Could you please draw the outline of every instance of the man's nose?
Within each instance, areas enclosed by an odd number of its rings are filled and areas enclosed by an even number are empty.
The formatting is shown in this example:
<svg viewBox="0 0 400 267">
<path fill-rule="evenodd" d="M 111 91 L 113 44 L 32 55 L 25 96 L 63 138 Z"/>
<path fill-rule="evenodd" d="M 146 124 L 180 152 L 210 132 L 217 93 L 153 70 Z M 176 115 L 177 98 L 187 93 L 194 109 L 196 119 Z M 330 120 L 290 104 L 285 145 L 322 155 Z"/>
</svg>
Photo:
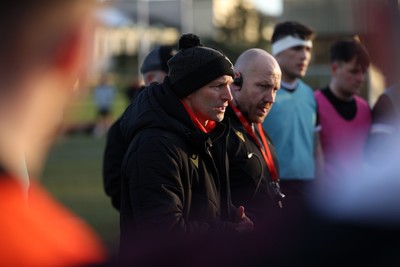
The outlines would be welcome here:
<svg viewBox="0 0 400 267">
<path fill-rule="evenodd" d="M 228 86 L 227 84 L 222 91 L 222 93 L 221 98 L 225 101 L 231 101 L 233 99 L 232 94 L 230 88 L 229 84 Z"/>
<path fill-rule="evenodd" d="M 264 99 L 262 99 L 266 102 L 273 103 L 275 102 L 275 95 L 276 97 L 275 91 L 271 89 L 272 90 L 268 90 L 264 95 Z"/>
</svg>

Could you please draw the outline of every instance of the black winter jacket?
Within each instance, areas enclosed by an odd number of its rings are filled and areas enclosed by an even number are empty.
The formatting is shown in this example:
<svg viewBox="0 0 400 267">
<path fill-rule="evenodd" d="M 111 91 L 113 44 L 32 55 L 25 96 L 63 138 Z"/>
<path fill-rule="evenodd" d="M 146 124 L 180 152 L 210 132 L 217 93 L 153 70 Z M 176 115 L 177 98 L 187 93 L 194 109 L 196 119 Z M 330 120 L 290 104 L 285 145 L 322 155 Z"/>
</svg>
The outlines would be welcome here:
<svg viewBox="0 0 400 267">
<path fill-rule="evenodd" d="M 231 123 L 231 131 L 228 148 L 229 161 L 230 181 L 232 197 L 232 201 L 234 205 L 244 205 L 246 214 L 256 223 L 256 229 L 261 224 L 260 221 L 271 219 L 274 213 L 278 212 L 279 208 L 272 181 L 270 172 L 259 148 L 251 136 L 247 132 L 231 107 L 228 107 L 225 116 L 229 118 Z M 270 138 L 265 131 L 264 131 L 273 159 L 279 177 L 279 169 L 276 152 Z M 256 129 L 256 135 L 260 135 Z"/>
<path fill-rule="evenodd" d="M 180 101 L 170 88 L 168 76 L 162 85 L 154 84 L 139 94 L 124 114 L 121 123 L 121 129 L 130 144 L 122 165 L 122 191 L 120 216 L 121 228 L 121 246 L 124 246 L 124 239 L 139 235 L 173 233 L 195 235 L 213 232 L 235 232 L 233 224 L 227 221 L 232 219 L 233 206 L 231 204 L 227 168 L 227 158 L 226 149 L 229 126 L 225 123 L 217 123 L 217 127 L 209 134 L 203 133 L 196 128 Z"/>
<path fill-rule="evenodd" d="M 124 156 L 128 148 L 129 144 L 125 139 L 123 135 L 120 127 L 121 117 L 115 121 L 109 129 L 107 134 L 106 143 L 103 156 L 103 166 L 102 170 L 103 178 L 103 187 L 106 194 L 110 197 L 113 207 L 119 211 L 120 210 L 121 188 L 121 167 Z M 134 90 L 130 97 L 133 100 L 142 90 L 146 90 L 144 86 L 139 89 Z"/>
</svg>

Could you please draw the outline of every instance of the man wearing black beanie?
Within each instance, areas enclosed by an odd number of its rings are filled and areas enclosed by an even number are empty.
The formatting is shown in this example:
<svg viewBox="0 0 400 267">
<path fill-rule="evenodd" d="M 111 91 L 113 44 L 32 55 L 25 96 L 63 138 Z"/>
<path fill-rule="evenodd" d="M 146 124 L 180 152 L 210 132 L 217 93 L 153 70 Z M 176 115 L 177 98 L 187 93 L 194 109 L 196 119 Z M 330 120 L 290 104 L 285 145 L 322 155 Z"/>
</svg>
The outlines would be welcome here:
<svg viewBox="0 0 400 267">
<path fill-rule="evenodd" d="M 226 107 L 232 98 L 229 85 L 233 82 L 234 73 L 232 63 L 219 51 L 203 46 L 196 35 L 186 34 L 181 37 L 177 54 L 168 61 L 169 73 L 162 84 L 153 84 L 141 93 L 137 97 L 124 114 L 121 123 L 121 128 L 130 145 L 123 162 L 122 192 L 120 216 L 121 238 L 120 255 L 131 257 L 139 246 L 141 251 L 159 246 L 161 241 L 170 244 L 171 238 L 175 241 L 182 237 L 186 238 L 218 234 L 231 234 L 253 230 L 253 223 L 245 216 L 243 207 L 237 208 L 231 205 L 227 167 L 227 160 L 226 148 L 229 125 L 223 120 Z"/>
<path fill-rule="evenodd" d="M 215 79 L 223 75 L 226 75 L 234 77 L 234 73 L 232 64 L 228 58 L 220 52 L 213 49 L 203 46 L 197 36 L 188 34 L 183 36 L 180 41 L 179 46 L 180 49 L 178 53 L 168 61 L 169 71 L 169 79 L 172 87 L 179 98 L 183 97 L 189 94 Z"/>
</svg>

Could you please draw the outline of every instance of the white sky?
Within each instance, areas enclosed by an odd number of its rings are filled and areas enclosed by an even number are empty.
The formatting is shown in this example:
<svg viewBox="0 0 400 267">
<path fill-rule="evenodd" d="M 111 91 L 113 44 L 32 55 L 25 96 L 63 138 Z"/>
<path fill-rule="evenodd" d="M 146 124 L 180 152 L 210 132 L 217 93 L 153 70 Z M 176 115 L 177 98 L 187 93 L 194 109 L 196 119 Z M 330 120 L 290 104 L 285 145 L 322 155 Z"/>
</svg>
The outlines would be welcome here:
<svg viewBox="0 0 400 267">
<path fill-rule="evenodd" d="M 252 0 L 256 7 L 262 12 L 266 14 L 274 16 L 278 16 L 282 14 L 283 10 L 283 5 L 282 0 Z"/>
<path fill-rule="evenodd" d="M 257 8 L 262 12 L 268 15 L 275 16 L 280 16 L 283 11 L 283 0 L 247 0 L 253 2 L 256 8 Z M 112 8 L 108 8 L 107 10 L 103 10 L 99 12 L 100 18 L 106 23 L 112 25 L 123 25 L 132 24 L 129 18 L 125 17 L 119 10 Z M 231 3 L 230 0 L 223 0 L 225 1 L 220 0 L 220 2 L 226 4 L 224 5 L 228 5 Z M 148 0 L 151 1 L 162 1 L 160 0 Z M 104 0 L 97 0 L 100 1 L 106 1 Z M 194 1 L 196 0 L 191 0 Z"/>
</svg>

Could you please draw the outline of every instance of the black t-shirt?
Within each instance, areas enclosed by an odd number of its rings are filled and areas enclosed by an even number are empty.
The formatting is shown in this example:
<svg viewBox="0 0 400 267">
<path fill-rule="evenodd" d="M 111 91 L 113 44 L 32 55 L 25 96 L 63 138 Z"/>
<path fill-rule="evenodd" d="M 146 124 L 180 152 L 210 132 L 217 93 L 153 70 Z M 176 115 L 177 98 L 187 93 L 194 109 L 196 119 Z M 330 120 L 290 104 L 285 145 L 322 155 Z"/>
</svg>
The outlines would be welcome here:
<svg viewBox="0 0 400 267">
<path fill-rule="evenodd" d="M 354 98 L 350 101 L 345 101 L 338 99 L 332 92 L 328 85 L 327 87 L 323 88 L 321 91 L 327 98 L 332 105 L 333 105 L 335 109 L 340 115 L 342 117 L 346 120 L 351 120 L 356 116 L 357 110 L 356 102 Z"/>
</svg>

